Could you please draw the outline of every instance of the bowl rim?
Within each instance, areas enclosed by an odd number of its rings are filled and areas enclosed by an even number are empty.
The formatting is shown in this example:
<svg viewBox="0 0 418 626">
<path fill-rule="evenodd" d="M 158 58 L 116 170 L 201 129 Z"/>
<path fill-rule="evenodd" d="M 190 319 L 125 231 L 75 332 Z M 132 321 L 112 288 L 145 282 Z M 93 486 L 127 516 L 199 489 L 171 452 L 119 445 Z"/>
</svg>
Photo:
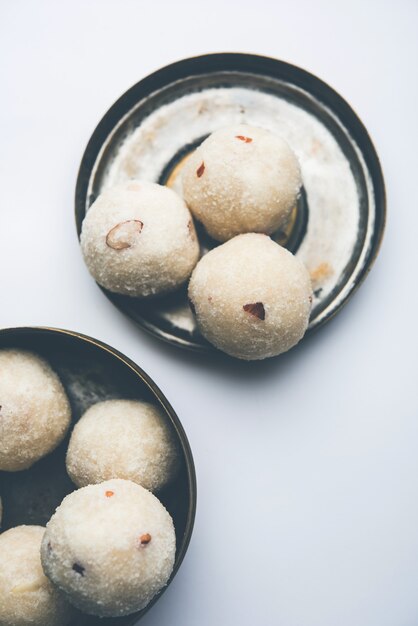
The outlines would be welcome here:
<svg viewBox="0 0 418 626">
<path fill-rule="evenodd" d="M 92 171 L 105 139 L 119 121 L 143 98 L 177 80 L 198 75 L 204 73 L 245 71 L 274 78 L 278 80 L 287 80 L 315 97 L 332 111 L 341 120 L 360 149 L 368 166 L 375 199 L 376 213 L 370 244 L 363 265 L 349 291 L 314 328 L 308 328 L 306 335 L 310 335 L 320 329 L 338 313 L 352 297 L 364 281 L 373 266 L 381 247 L 387 219 L 387 204 L 385 184 L 382 168 L 376 149 L 365 126 L 351 105 L 330 85 L 310 72 L 300 67 L 276 58 L 251 53 L 229 52 L 216 52 L 184 58 L 166 65 L 147 75 L 127 89 L 110 107 L 96 126 L 85 148 L 77 175 L 75 194 L 75 219 L 78 238 L 80 238 L 82 222 L 84 218 L 88 187 Z M 201 345 L 190 343 L 184 339 L 157 329 L 145 319 L 139 320 L 127 310 L 117 304 L 112 296 L 118 295 L 107 291 L 99 285 L 100 289 L 115 306 L 134 321 L 136 325 L 153 336 L 170 344 L 203 354 L 214 354 L 219 352 L 216 348 L 206 342 Z"/>
<path fill-rule="evenodd" d="M 85 334 L 70 330 L 45 326 L 23 326 L 19 327 L 0 328 L 0 345 L 2 336 L 15 337 L 27 335 L 35 335 L 64 336 L 80 343 L 89 344 L 109 354 L 133 371 L 146 386 L 153 396 L 157 398 L 168 415 L 179 438 L 184 452 L 190 498 L 185 529 L 178 551 L 174 567 L 168 582 L 162 589 L 141 612 L 140 618 L 132 614 L 133 621 L 125 622 L 126 626 L 134 626 L 158 600 L 171 583 L 178 571 L 184 559 L 188 549 L 193 531 L 195 520 L 197 504 L 197 483 L 194 459 L 186 433 L 180 419 L 163 393 L 147 373 L 131 359 L 116 349 L 106 343 Z M 129 614 L 124 619 L 129 619 Z"/>
</svg>

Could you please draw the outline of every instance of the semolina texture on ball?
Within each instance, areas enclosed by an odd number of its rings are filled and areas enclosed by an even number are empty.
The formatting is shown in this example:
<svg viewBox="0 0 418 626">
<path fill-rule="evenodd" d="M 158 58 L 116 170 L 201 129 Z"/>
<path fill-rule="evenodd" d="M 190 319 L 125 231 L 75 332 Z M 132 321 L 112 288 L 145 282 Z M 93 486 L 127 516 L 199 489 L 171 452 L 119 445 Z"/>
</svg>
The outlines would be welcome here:
<svg viewBox="0 0 418 626">
<path fill-rule="evenodd" d="M 129 614 L 144 608 L 159 591 L 166 585 L 173 570 L 176 543 L 173 523 L 170 515 L 155 496 L 137 484 L 130 481 L 116 479 L 85 487 L 72 493 L 65 498 L 47 525 L 41 549 L 42 565 L 47 576 L 66 594 L 73 604 L 85 612 L 93 615 L 115 617 Z"/>
<path fill-rule="evenodd" d="M 179 453 L 173 433 L 160 409 L 148 403 L 132 400 L 109 400 L 92 405 L 84 414 L 76 425 L 71 436 L 66 460 L 68 474 L 75 484 L 80 487 L 114 478 L 130 479 L 151 491 L 159 490 L 175 477 L 179 462 Z"/>
<path fill-rule="evenodd" d="M 83 222 L 80 240 L 85 262 L 91 274 L 98 283 L 109 291 L 134 297 L 145 297 L 161 294 L 175 290 L 188 279 L 199 257 L 199 246 L 190 212 L 182 199 L 171 189 L 154 183 L 138 181 L 130 181 L 103 192 L 91 206 Z"/>
<path fill-rule="evenodd" d="M 201 222 L 212 237 L 220 241 L 225 241 L 240 233 L 255 232 L 271 234 L 285 223 L 295 205 L 302 184 L 299 163 L 293 152 L 285 141 L 270 131 L 256 127 L 244 125 L 238 125 L 215 131 L 198 147 L 185 164 L 182 176 L 183 195 L 194 216 Z"/>
<path fill-rule="evenodd" d="M 45 528 L 37 526 L 19 526 L 0 534 L 0 626 L 66 626 L 72 618 L 73 610 L 60 592 L 52 584 L 44 574 L 41 564 L 40 553 L 40 547 Z"/>
<path fill-rule="evenodd" d="M 26 469 L 55 448 L 65 436 L 71 420 L 71 408 L 65 391 L 57 375 L 46 361 L 33 353 L 11 349 L 1 349 L 0 354 L 0 470 L 17 471 Z"/>
<path fill-rule="evenodd" d="M 218 348 L 232 356 L 245 360 L 262 359 L 283 353 L 299 342 L 307 329 L 312 301 L 312 289 L 309 275 L 304 265 L 292 254 L 265 235 L 257 234 L 243 234 L 212 250 L 203 257 L 193 272 L 189 285 L 189 298 L 196 317 L 198 326 L 204 337 Z"/>
</svg>

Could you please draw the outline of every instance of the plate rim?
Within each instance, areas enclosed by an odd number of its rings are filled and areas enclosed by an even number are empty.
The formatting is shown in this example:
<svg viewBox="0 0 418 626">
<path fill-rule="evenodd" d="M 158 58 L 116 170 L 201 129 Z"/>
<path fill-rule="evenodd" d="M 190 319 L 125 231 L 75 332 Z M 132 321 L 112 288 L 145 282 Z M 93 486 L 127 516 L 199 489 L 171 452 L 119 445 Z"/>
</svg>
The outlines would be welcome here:
<svg viewBox="0 0 418 626">
<path fill-rule="evenodd" d="M 307 70 L 282 60 L 271 57 L 249 53 L 227 52 L 218 52 L 184 58 L 164 66 L 147 75 L 127 89 L 110 107 L 97 124 L 86 146 L 78 170 L 75 193 L 75 220 L 78 239 L 80 236 L 89 183 L 94 165 L 106 138 L 123 116 L 141 99 L 177 80 L 202 74 L 207 63 L 206 71 L 211 73 L 216 71 L 233 72 L 245 71 L 281 80 L 287 80 L 319 100 L 340 120 L 344 120 L 344 125 L 359 148 L 369 171 L 375 200 L 376 212 L 369 248 L 363 265 L 349 291 L 324 318 L 312 328 L 308 328 L 306 336 L 313 334 L 334 318 L 351 299 L 366 278 L 375 262 L 381 247 L 386 225 L 387 213 L 387 200 L 383 171 L 377 152 L 367 129 L 351 105 L 333 87 Z M 137 326 L 152 336 L 172 345 L 202 354 L 217 354 L 220 350 L 209 344 L 197 344 L 174 334 L 169 334 L 155 326 L 148 323 L 144 318 L 133 315 L 114 301 L 114 295 L 99 285 L 102 291 L 117 309 L 134 321 Z"/>
</svg>

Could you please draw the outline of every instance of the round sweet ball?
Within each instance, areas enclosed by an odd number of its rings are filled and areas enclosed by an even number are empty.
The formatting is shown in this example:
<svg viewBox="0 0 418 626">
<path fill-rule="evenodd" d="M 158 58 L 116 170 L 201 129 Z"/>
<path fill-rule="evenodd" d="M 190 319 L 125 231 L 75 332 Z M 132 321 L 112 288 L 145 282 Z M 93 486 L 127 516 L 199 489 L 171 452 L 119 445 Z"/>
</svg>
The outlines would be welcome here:
<svg viewBox="0 0 418 626">
<path fill-rule="evenodd" d="M 243 125 L 238 125 L 214 132 L 196 150 L 186 162 L 183 173 L 183 195 L 194 216 L 201 221 L 210 235 L 220 241 L 225 241 L 240 233 L 255 232 L 270 234 L 278 229 L 287 219 L 296 203 L 301 185 L 301 173 L 297 158 L 286 142 L 271 132 L 261 128 Z"/>
<path fill-rule="evenodd" d="M 159 500 L 151 493 L 132 481 L 116 479 L 78 489 L 66 497 L 48 523 L 41 550 L 41 558 L 45 573 L 61 590 L 65 591 L 72 603 L 86 613 L 102 616 L 115 617 L 129 614 L 144 608 L 167 583 L 173 569 L 175 554 L 175 533 L 171 517 Z"/>
<path fill-rule="evenodd" d="M 91 405 L 76 425 L 71 436 L 66 459 L 68 475 L 78 487 L 102 482 L 112 478 L 130 479 L 151 491 L 159 490 L 174 478 L 179 464 L 179 453 L 174 436 L 161 410 L 148 403 L 132 400 L 110 400 Z"/>
<path fill-rule="evenodd" d="M 66 626 L 73 616 L 73 610 L 59 591 L 55 588 L 44 574 L 42 569 L 40 555 L 40 547 L 45 528 L 37 526 L 19 526 L 0 534 L 0 626 Z"/>
<path fill-rule="evenodd" d="M 169 188 L 149 182 L 130 181 L 103 192 L 91 206 L 83 222 L 80 241 L 85 262 L 91 274 L 98 283 L 109 291 L 135 297 L 145 297 L 169 292 L 176 289 L 188 279 L 199 257 L 199 246 L 191 214 L 183 200 Z"/>
<path fill-rule="evenodd" d="M 202 258 L 193 272 L 189 286 L 189 297 L 201 333 L 216 347 L 232 356 L 245 360 L 262 359 L 283 353 L 298 343 L 307 329 L 311 307 L 312 289 L 309 275 L 304 265 L 292 254 L 265 235 L 257 234 L 243 234 L 212 250 Z"/>
<path fill-rule="evenodd" d="M 2 349 L 0 353 L 0 470 L 17 471 L 26 469 L 55 448 L 65 436 L 71 420 L 71 408 L 65 391 L 58 377 L 45 360 L 32 353 L 20 350 Z"/>
</svg>

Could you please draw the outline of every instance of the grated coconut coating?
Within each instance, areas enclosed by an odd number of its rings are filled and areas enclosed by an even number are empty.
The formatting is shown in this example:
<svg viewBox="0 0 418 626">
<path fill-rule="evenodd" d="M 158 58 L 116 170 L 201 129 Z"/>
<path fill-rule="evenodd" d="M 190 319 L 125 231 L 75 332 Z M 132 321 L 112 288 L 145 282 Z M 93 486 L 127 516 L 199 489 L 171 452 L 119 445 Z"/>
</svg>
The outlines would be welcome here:
<svg viewBox="0 0 418 626">
<path fill-rule="evenodd" d="M 0 626 L 66 626 L 72 618 L 74 611 L 67 602 L 62 594 L 57 590 L 43 573 L 40 557 L 40 547 L 45 528 L 38 526 L 19 526 L 0 534 Z"/>
<path fill-rule="evenodd" d="M 174 191 L 157 184 L 139 181 L 129 181 L 102 193 L 89 209 L 83 223 L 80 241 L 85 262 L 91 274 L 98 283 L 109 291 L 135 297 L 145 297 L 169 292 L 176 289 L 188 279 L 199 257 L 199 246 L 190 212 L 184 202 Z"/>
<path fill-rule="evenodd" d="M 292 254 L 265 235 L 257 234 L 243 234 L 214 249 L 204 256 L 194 270 L 189 285 L 189 298 L 195 311 L 198 326 L 202 334 L 219 349 L 237 358 L 251 360 L 275 356 L 288 350 L 300 341 L 308 326 L 312 297 L 312 289 L 309 275 L 303 264 Z"/>
<path fill-rule="evenodd" d="M 198 147 L 185 164 L 182 177 L 184 198 L 194 216 L 203 223 L 208 233 L 218 241 L 225 241 L 240 233 L 255 232 L 270 234 L 275 231 L 285 222 L 296 202 L 301 185 L 301 174 L 299 164 L 296 157 L 285 141 L 271 132 L 264 129 L 245 125 L 238 125 L 214 132 Z"/>
<path fill-rule="evenodd" d="M 71 436 L 66 460 L 68 474 L 75 484 L 80 487 L 114 478 L 130 479 L 151 491 L 159 490 L 175 477 L 179 461 L 176 441 L 163 413 L 156 407 L 148 403 L 131 400 L 109 400 L 92 405 L 84 414 L 75 427 Z"/>
<path fill-rule="evenodd" d="M 72 603 L 86 613 L 102 616 L 118 616 L 127 615 L 144 608 L 167 583 L 173 569 L 176 544 L 173 522 L 170 515 L 155 496 L 137 484 L 127 480 L 113 479 L 102 483 L 85 487 L 72 493 L 65 498 L 48 523 L 41 549 L 41 560 L 46 575 L 65 593 Z"/>
<path fill-rule="evenodd" d="M 32 353 L 20 350 L 2 349 L 0 353 L 0 470 L 17 471 L 26 469 L 55 448 L 61 441 L 67 432 L 71 419 L 71 408 L 65 391 L 58 377 L 45 360 Z"/>
</svg>

